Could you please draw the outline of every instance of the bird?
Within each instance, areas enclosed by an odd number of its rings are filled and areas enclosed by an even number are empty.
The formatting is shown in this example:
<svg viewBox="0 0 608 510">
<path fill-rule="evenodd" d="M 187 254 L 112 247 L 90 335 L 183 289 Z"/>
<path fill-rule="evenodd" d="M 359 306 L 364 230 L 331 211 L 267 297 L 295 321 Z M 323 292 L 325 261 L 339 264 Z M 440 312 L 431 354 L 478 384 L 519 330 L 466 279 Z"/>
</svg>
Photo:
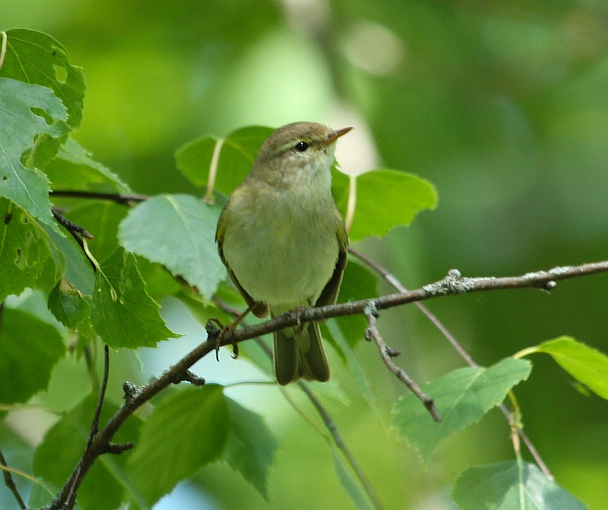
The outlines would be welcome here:
<svg viewBox="0 0 608 510">
<path fill-rule="evenodd" d="M 336 303 L 347 260 L 348 238 L 344 223 L 331 192 L 331 167 L 334 161 L 335 142 L 352 127 L 334 130 L 323 124 L 312 122 L 295 122 L 277 129 L 264 141 L 246 178 L 231 194 L 219 217 L 216 233 L 218 252 L 231 281 L 247 303 L 249 312 L 260 318 L 268 316 L 276 317 L 288 311 Z M 302 379 L 323 382 L 329 380 L 330 372 L 318 322 L 308 322 L 274 332 L 274 371 L 277 382 L 282 385 Z"/>
</svg>

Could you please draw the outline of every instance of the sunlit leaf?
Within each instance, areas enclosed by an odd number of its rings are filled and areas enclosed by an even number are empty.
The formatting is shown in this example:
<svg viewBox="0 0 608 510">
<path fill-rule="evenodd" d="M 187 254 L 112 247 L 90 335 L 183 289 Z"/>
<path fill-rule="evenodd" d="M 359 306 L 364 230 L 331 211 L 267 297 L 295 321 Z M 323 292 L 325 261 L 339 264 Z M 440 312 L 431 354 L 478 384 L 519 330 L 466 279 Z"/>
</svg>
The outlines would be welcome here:
<svg viewBox="0 0 608 510">
<path fill-rule="evenodd" d="M 104 192 L 129 193 L 130 189 L 118 176 L 102 164 L 92 158 L 89 152 L 75 141 L 69 138 L 64 146 L 60 148 L 56 156 L 44 170 L 47 176 L 52 183 L 54 190 L 62 189 L 69 190 L 86 190 Z"/>
<path fill-rule="evenodd" d="M 409 225 L 418 213 L 426 209 L 435 209 L 437 202 L 437 196 L 434 186 L 428 181 L 409 173 L 390 169 L 377 169 L 356 177 L 356 205 L 352 226 L 349 232 L 349 237 L 353 242 L 369 236 L 383 237 L 393 228 L 400 225 Z M 333 189 L 337 204 L 345 217 L 348 199 L 349 187 L 348 179 L 334 172 L 334 184 Z"/>
<path fill-rule="evenodd" d="M 488 411 L 502 402 L 510 389 L 521 381 L 527 378 L 531 370 L 531 364 L 525 360 L 505 358 L 489 368 L 473 367 L 457 369 L 426 384 L 422 388 L 434 401 L 442 422 L 436 423 L 419 400 L 411 393 L 404 396 L 395 405 L 395 423 L 401 432 L 419 452 L 424 462 L 428 462 L 432 454 L 447 437 L 480 420 Z"/>
<path fill-rule="evenodd" d="M 608 356 L 597 350 L 573 339 L 565 336 L 544 342 L 527 352 L 543 352 L 551 355 L 558 364 L 578 381 L 603 398 L 608 400 Z"/>
<path fill-rule="evenodd" d="M 189 143 L 180 148 L 176 154 L 177 165 L 184 175 L 196 185 L 201 187 L 208 184 L 212 162 L 217 166 L 213 170 L 215 174 L 215 188 L 227 195 L 241 182 L 251 169 L 252 164 L 262 143 L 273 132 L 271 128 L 256 126 L 251 126 L 236 130 L 223 139 L 209 136 L 200 138 Z M 218 150 L 217 162 L 213 162 L 213 153 Z"/>
<path fill-rule="evenodd" d="M 41 134 L 47 134 L 54 138 L 62 136 L 68 132 L 69 128 L 64 122 L 67 118 L 67 111 L 59 99 L 47 88 L 37 85 L 32 85 L 5 78 L 0 78 L 0 195 L 9 199 L 33 216 L 57 231 L 59 230 L 51 213 L 51 206 L 48 198 L 49 186 L 47 178 L 36 168 L 26 168 L 22 162 L 22 156 L 25 152 L 34 148 L 36 144 L 36 137 Z"/>
<path fill-rule="evenodd" d="M 513 461 L 509 461 L 490 465 L 470 468 L 460 475 L 453 490 L 453 498 L 461 510 L 578 510 L 586 510 L 586 506 L 567 491 L 546 477 L 535 465 Z"/>
<path fill-rule="evenodd" d="M 0 72 L 0 76 L 12 78 L 30 84 L 37 84 L 51 89 L 67 109 L 69 115 L 68 124 L 73 128 L 79 127 L 82 117 L 82 110 L 85 87 L 84 76 L 81 68 L 74 66 L 69 63 L 66 49 L 57 41 L 49 35 L 32 30 L 22 29 L 7 30 L 8 41 L 6 56 Z"/>
<path fill-rule="evenodd" d="M 210 298 L 220 281 L 226 277 L 225 269 L 218 255 L 214 236 L 220 208 L 205 203 L 190 195 L 161 195 L 145 201 L 130 211 L 127 217 L 120 225 L 119 234 L 120 242 L 127 250 L 164 265 L 175 275 L 179 275 L 195 287 L 205 298 Z"/>
</svg>

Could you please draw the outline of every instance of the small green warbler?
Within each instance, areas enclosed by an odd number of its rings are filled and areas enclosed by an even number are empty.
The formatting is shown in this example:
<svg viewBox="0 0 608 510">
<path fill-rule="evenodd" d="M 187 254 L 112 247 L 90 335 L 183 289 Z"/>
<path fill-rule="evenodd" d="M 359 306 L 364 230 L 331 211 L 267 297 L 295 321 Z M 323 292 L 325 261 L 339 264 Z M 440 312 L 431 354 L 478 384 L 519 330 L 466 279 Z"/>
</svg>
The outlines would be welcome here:
<svg viewBox="0 0 608 510">
<path fill-rule="evenodd" d="M 265 140 L 246 179 L 233 191 L 219 218 L 216 234 L 219 254 L 233 283 L 257 317 L 276 316 L 293 309 L 336 303 L 347 258 L 348 240 L 342 217 L 331 194 L 331 172 L 336 140 L 353 128 L 348 127 L 337 131 L 319 123 L 299 122 L 278 128 Z M 274 333 L 274 364 L 276 379 L 282 386 L 298 379 L 328 381 L 330 373 L 322 342 L 318 323 L 311 322 Z"/>
</svg>

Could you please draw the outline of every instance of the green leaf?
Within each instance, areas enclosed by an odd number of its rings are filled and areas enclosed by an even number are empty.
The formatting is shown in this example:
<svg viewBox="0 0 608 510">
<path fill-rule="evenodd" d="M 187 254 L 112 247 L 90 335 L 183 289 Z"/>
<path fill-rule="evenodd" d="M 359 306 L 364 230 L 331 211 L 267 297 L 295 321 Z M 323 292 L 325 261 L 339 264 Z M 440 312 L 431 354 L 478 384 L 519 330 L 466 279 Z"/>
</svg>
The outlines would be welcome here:
<svg viewBox="0 0 608 510">
<path fill-rule="evenodd" d="M 437 201 L 437 196 L 434 186 L 428 181 L 409 173 L 390 169 L 377 169 L 350 179 L 356 179 L 356 205 L 353 223 L 349 233 L 350 241 L 357 241 L 369 236 L 383 237 L 393 228 L 399 225 L 409 225 L 417 214 L 424 209 L 435 209 Z M 349 180 L 334 173 L 334 183 L 333 190 L 336 201 L 341 211 L 345 215 L 348 198 L 349 188 Z"/>
<path fill-rule="evenodd" d="M 608 356 L 597 350 L 570 337 L 565 336 L 544 342 L 537 346 L 530 349 L 526 349 L 525 353 L 536 352 L 543 352 L 551 355 L 558 364 L 578 381 L 582 383 L 602 398 L 608 399 Z"/>
<path fill-rule="evenodd" d="M 47 278 L 42 278 L 43 274 L 48 273 L 48 277 L 54 279 L 55 265 L 51 256 L 51 251 L 45 233 L 23 210 L 6 199 L 0 197 L 0 265 L 2 269 L 0 273 L 0 301 L 4 300 L 9 294 L 19 294 L 27 287 L 35 288 L 40 287 L 46 282 Z"/>
<path fill-rule="evenodd" d="M 179 336 L 168 329 L 159 313 L 159 306 L 146 292 L 144 283 L 138 271 L 135 258 L 132 254 L 125 253 L 122 249 L 117 249 L 112 256 L 102 263 L 97 273 L 91 318 L 96 331 L 109 346 L 116 349 L 122 347 L 134 349 L 140 347 L 153 347 L 160 341 Z"/>
<path fill-rule="evenodd" d="M 374 506 L 370 501 L 358 482 L 357 482 L 340 456 L 339 453 L 332 449 L 332 455 L 334 463 L 334 468 L 339 481 L 345 492 L 350 498 L 357 509 L 362 510 L 369 510 L 374 508 Z"/>
<path fill-rule="evenodd" d="M 5 306 L 0 314 L 1 325 L 0 334 L 0 402 L 8 404 L 25 402 L 48 385 L 52 369 L 63 355 L 65 350 L 61 335 L 55 326 L 30 313 L 19 309 L 15 309 Z"/>
<path fill-rule="evenodd" d="M 92 158 L 91 153 L 69 137 L 66 144 L 60 148 L 56 156 L 45 169 L 45 173 L 53 185 L 53 189 L 85 190 L 105 192 L 130 193 L 130 188 L 115 174 L 106 167 Z"/>
<path fill-rule="evenodd" d="M 42 85 L 52 90 L 65 106 L 69 114 L 68 123 L 73 129 L 79 127 L 82 117 L 82 111 L 85 86 L 84 76 L 81 68 L 74 66 L 69 63 L 67 52 L 61 44 L 49 35 L 36 31 L 24 29 L 14 29 L 6 32 L 8 37 L 7 51 L 4 63 L 0 71 L 0 76 L 12 78 L 30 84 Z"/>
<path fill-rule="evenodd" d="M 586 506 L 564 489 L 546 477 L 535 465 L 524 463 L 520 465 L 515 461 L 509 461 L 486 466 L 470 468 L 460 475 L 453 490 L 453 498 L 461 510 L 578 510 L 586 510 Z"/>
<path fill-rule="evenodd" d="M 182 277 L 197 289 L 205 298 L 210 298 L 220 281 L 226 277 L 225 269 L 218 255 L 214 235 L 220 211 L 218 207 L 211 206 L 189 195 L 161 195 L 145 201 L 130 211 L 127 217 L 120 225 L 119 234 L 120 242 L 127 250 L 164 265 L 174 274 Z"/>
<path fill-rule="evenodd" d="M 32 85 L 0 77 L 0 195 L 9 199 L 33 216 L 58 231 L 58 228 L 51 213 L 51 206 L 48 198 L 49 184 L 45 175 L 35 168 L 26 168 L 22 162 L 22 156 L 26 151 L 34 149 L 38 135 L 47 134 L 55 139 L 68 133 L 68 127 L 63 121 L 67 119 L 67 112 L 59 99 L 47 88 L 37 85 Z"/>
<path fill-rule="evenodd" d="M 187 178 L 197 186 L 205 186 L 209 181 L 210 170 L 215 173 L 214 187 L 227 195 L 244 179 L 251 169 L 254 160 L 264 140 L 272 133 L 273 129 L 260 126 L 252 126 L 239 129 L 231 133 L 225 138 L 203 137 L 186 144 L 176 152 L 177 166 Z M 213 162 L 213 153 L 218 150 L 218 157 L 217 162 Z"/>
<path fill-rule="evenodd" d="M 91 339 L 96 336 L 91 324 L 91 300 L 90 296 L 84 296 L 65 279 L 62 279 L 60 283 L 53 289 L 49 296 L 48 305 L 55 318 L 67 327 L 85 338 Z"/>
<path fill-rule="evenodd" d="M 61 488 L 70 475 L 84 451 L 97 403 L 97 397 L 92 395 L 87 397 L 62 417 L 46 434 L 43 441 L 36 451 L 34 457 L 34 474 Z M 127 460 L 127 454 L 121 455 L 104 455 L 95 462 L 86 476 L 78 493 L 78 501 L 82 508 L 94 508 L 98 510 L 113 510 L 119 507 L 126 493 L 130 498 L 138 502 L 139 506 L 145 508 L 146 504 L 128 479 L 124 471 Z M 120 428 L 112 440 L 119 443 L 137 440 L 141 420 L 132 415 Z M 102 408 L 100 423 L 105 423 L 118 410 L 117 406 L 106 400 Z"/>
<path fill-rule="evenodd" d="M 194 475 L 199 468 L 219 458 L 228 438 L 229 424 L 229 410 L 220 385 L 207 385 L 201 388 L 186 388 L 164 399 L 154 410 L 143 425 L 140 438 L 133 453 L 129 459 L 129 472 L 147 501 L 151 504 L 173 489 L 178 482 Z"/>
<path fill-rule="evenodd" d="M 441 442 L 451 435 L 480 420 L 487 411 L 501 403 L 510 389 L 521 381 L 527 378 L 531 370 L 531 364 L 525 360 L 505 358 L 489 368 L 473 367 L 458 369 L 438 378 L 423 386 L 423 390 L 433 399 L 442 421 L 437 424 L 418 399 L 412 394 L 405 395 L 394 405 L 395 423 L 402 433 L 419 452 L 425 464 Z"/>
<path fill-rule="evenodd" d="M 253 485 L 264 498 L 268 501 L 267 482 L 268 473 L 276 452 L 278 445 L 261 416 L 243 407 L 231 399 L 226 398 L 230 418 L 229 423 L 224 425 L 229 427 L 229 433 L 223 457 L 233 469 L 241 473 L 247 481 Z"/>
</svg>

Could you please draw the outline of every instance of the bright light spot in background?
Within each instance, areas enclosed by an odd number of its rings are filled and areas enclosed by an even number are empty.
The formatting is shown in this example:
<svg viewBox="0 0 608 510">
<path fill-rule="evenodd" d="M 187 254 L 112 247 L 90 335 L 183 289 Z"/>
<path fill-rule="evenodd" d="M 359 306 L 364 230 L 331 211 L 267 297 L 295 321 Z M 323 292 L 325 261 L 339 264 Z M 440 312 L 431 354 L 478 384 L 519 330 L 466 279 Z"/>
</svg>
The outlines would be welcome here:
<svg viewBox="0 0 608 510">
<path fill-rule="evenodd" d="M 153 506 L 153 510 L 182 510 L 186 509 L 209 510 L 214 510 L 220 508 L 210 497 L 206 496 L 190 484 L 186 483 L 179 483 L 171 493 L 163 497 Z"/>
<path fill-rule="evenodd" d="M 165 342 L 160 342 L 156 348 L 145 348 L 138 350 L 142 363 L 144 378 L 157 377 L 198 345 L 206 340 L 206 333 L 203 327 L 190 313 L 183 304 L 175 298 L 167 298 L 162 301 L 162 315 L 170 329 L 183 335 L 182 337 Z M 220 362 L 216 361 L 215 353 L 211 353 L 196 363 L 192 368 L 195 373 L 203 377 L 209 382 L 216 382 L 224 385 L 244 381 L 263 381 L 269 379 L 259 369 L 242 359 L 233 360 L 231 356 L 231 347 L 220 348 Z"/>
<path fill-rule="evenodd" d="M 340 170 L 345 174 L 356 176 L 378 167 L 378 157 L 371 134 L 364 119 L 355 111 L 346 106 L 342 106 L 337 108 L 329 114 L 329 125 L 335 129 L 339 129 L 350 126 L 355 128 L 339 140 L 336 147 L 336 160 L 338 161 Z"/>
<path fill-rule="evenodd" d="M 393 73 L 403 60 L 405 49 L 403 42 L 390 30 L 379 24 L 366 21 L 355 24 L 350 30 L 345 41 L 345 53 L 352 63 L 358 67 L 374 75 L 387 75 Z"/>
<path fill-rule="evenodd" d="M 298 30 L 302 30 L 312 32 L 323 30 L 327 24 L 331 13 L 331 8 L 327 0 L 284 0 L 282 2 L 286 12 L 286 17 L 292 28 Z"/>
</svg>

